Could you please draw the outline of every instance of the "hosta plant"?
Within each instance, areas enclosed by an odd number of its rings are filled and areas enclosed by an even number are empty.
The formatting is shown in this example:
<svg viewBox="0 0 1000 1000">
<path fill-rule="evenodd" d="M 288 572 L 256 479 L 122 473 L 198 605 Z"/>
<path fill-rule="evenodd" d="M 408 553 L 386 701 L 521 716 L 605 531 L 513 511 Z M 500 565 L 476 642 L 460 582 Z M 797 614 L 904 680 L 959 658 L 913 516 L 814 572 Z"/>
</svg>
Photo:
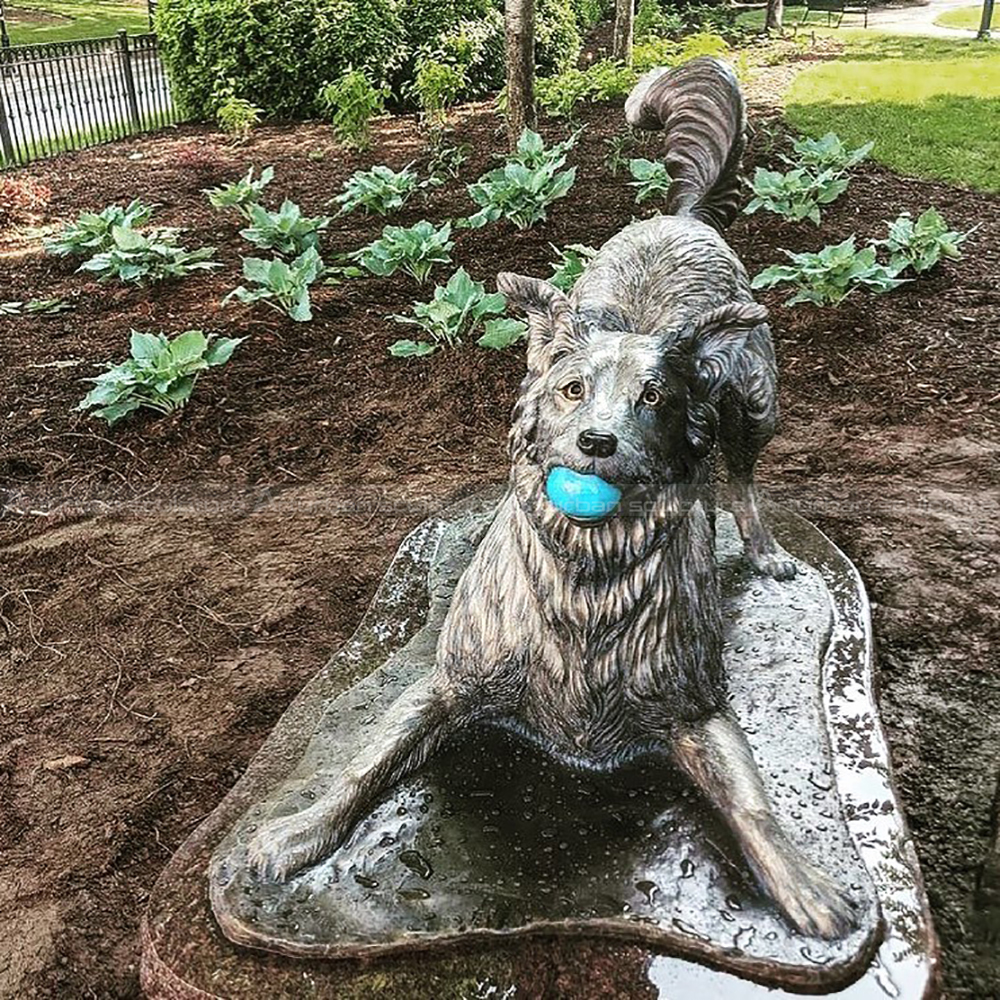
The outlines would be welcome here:
<svg viewBox="0 0 1000 1000">
<path fill-rule="evenodd" d="M 385 215 L 402 207 L 419 187 L 419 177 L 407 166 L 397 173 L 385 165 L 378 165 L 367 171 L 357 171 L 345 182 L 343 192 L 334 199 L 340 206 L 340 214 L 345 214 L 360 208 L 366 212 Z"/>
<path fill-rule="evenodd" d="M 371 144 L 371 120 L 384 110 L 385 90 L 373 86 L 364 73 L 358 70 L 349 70 L 337 80 L 322 87 L 318 94 L 319 104 L 330 118 L 335 136 L 344 146 L 365 151 Z"/>
<path fill-rule="evenodd" d="M 130 359 L 120 365 L 108 365 L 108 371 L 93 379 L 94 387 L 78 405 L 77 410 L 93 410 L 92 415 L 104 419 L 111 425 L 142 406 L 167 415 L 187 403 L 202 370 L 224 365 L 244 338 L 214 338 L 198 330 L 189 330 L 172 339 L 161 333 L 143 333 L 132 330 L 130 344 Z"/>
<path fill-rule="evenodd" d="M 50 316 L 73 310 L 74 304 L 60 297 L 51 297 L 49 298 L 35 298 L 25 302 L 17 301 L 0 302 L 0 316 L 9 316 L 32 315 Z"/>
<path fill-rule="evenodd" d="M 571 244 L 561 250 L 553 244 L 552 249 L 558 254 L 558 258 L 552 265 L 553 273 L 548 280 L 566 294 L 571 290 L 591 259 L 599 252 L 592 247 L 579 244 Z"/>
<path fill-rule="evenodd" d="M 634 158 L 629 161 L 629 170 L 633 180 L 628 183 L 636 189 L 635 200 L 637 204 L 653 199 L 666 199 L 671 188 L 672 180 L 664 163 L 643 158 Z"/>
<path fill-rule="evenodd" d="M 107 250 L 113 245 L 112 228 L 118 226 L 134 229 L 147 223 L 156 206 L 144 204 L 136 199 L 124 208 L 119 205 L 111 205 L 96 213 L 82 212 L 75 221 L 66 225 L 58 235 L 45 241 L 45 251 L 53 256 L 90 255 Z"/>
<path fill-rule="evenodd" d="M 209 246 L 190 251 L 173 243 L 176 232 L 163 230 L 144 235 L 124 226 L 112 226 L 112 244 L 108 250 L 97 254 L 82 264 L 78 270 L 94 273 L 101 282 L 117 277 L 124 283 L 150 284 L 167 279 L 183 277 L 197 271 L 207 271 L 222 266 L 218 262 L 210 260 L 216 249 Z"/>
<path fill-rule="evenodd" d="M 274 173 L 273 166 L 263 168 L 258 178 L 254 179 L 254 167 L 250 168 L 245 176 L 235 183 L 230 183 L 214 189 L 204 189 L 203 193 L 207 195 L 210 204 L 217 209 L 234 208 L 248 219 L 250 205 L 259 204 L 265 187 L 273 181 Z"/>
<path fill-rule="evenodd" d="M 411 316 L 394 315 L 390 318 L 398 322 L 417 326 L 426 339 L 416 341 L 407 339 L 395 342 L 388 350 L 396 357 L 417 357 L 429 355 L 442 346 L 455 347 L 482 327 L 484 332 L 477 342 L 483 346 L 500 349 L 514 342 L 524 335 L 527 326 L 520 321 L 502 317 L 507 303 L 502 293 L 486 293 L 484 285 L 471 279 L 464 268 L 459 268 L 445 286 L 436 286 L 432 301 L 414 303 Z"/>
<path fill-rule="evenodd" d="M 323 262 L 315 247 L 309 249 L 290 263 L 277 259 L 267 260 L 256 258 L 243 258 L 243 274 L 245 279 L 256 287 L 250 288 L 240 285 L 225 297 L 223 305 L 234 298 L 245 304 L 252 304 L 260 301 L 298 322 L 306 322 L 312 319 L 311 301 L 309 288 L 323 272 Z"/>
<path fill-rule="evenodd" d="M 431 155 L 427 165 L 428 177 L 425 184 L 430 187 L 440 187 L 450 179 L 458 179 L 462 167 L 472 154 L 472 146 L 466 143 L 448 145 L 446 140 L 448 133 L 441 129 L 435 129 L 432 138 Z"/>
<path fill-rule="evenodd" d="M 890 254 L 890 268 L 898 274 L 908 268 L 919 274 L 933 267 L 943 258 L 961 259 L 960 247 L 969 234 L 950 230 L 946 222 L 936 209 L 930 208 L 914 221 L 908 212 L 901 213 L 889 226 L 888 239 L 876 241 L 874 245 L 886 247 Z"/>
<path fill-rule="evenodd" d="M 248 205 L 249 227 L 240 231 L 240 235 L 250 242 L 263 249 L 271 249 L 284 256 L 298 256 L 311 247 L 318 246 L 319 233 L 329 225 L 330 218 L 326 216 L 311 218 L 304 216 L 298 205 L 286 199 L 278 211 L 272 213 L 259 204 Z"/>
<path fill-rule="evenodd" d="M 744 210 L 748 214 L 752 214 L 762 208 L 794 221 L 809 219 L 818 226 L 821 220 L 820 206 L 834 202 L 847 188 L 850 180 L 846 177 L 838 177 L 831 169 L 816 175 L 806 168 L 796 168 L 784 174 L 757 167 L 752 184 L 754 196 Z"/>
<path fill-rule="evenodd" d="M 781 158 L 791 165 L 809 167 L 818 173 L 828 170 L 843 172 L 863 161 L 874 147 L 874 142 L 869 142 L 853 150 L 848 150 L 842 141 L 836 134 L 831 132 L 818 139 L 803 139 L 795 142 L 792 147 L 797 156 L 794 160 L 785 156 Z"/>
<path fill-rule="evenodd" d="M 576 167 L 563 170 L 568 151 L 575 143 L 575 136 L 547 149 L 538 133 L 525 128 L 518 142 L 516 152 L 510 155 L 503 166 L 489 172 L 467 188 L 470 196 L 481 210 L 465 220 L 465 224 L 474 228 L 505 218 L 522 231 L 547 218 L 547 207 L 568 193 L 575 180 Z"/>
<path fill-rule="evenodd" d="M 350 256 L 372 273 L 379 276 L 389 276 L 401 270 L 421 283 L 426 281 L 433 267 L 437 265 L 451 263 L 450 252 L 454 245 L 451 239 L 451 226 L 448 222 L 439 228 L 429 221 L 422 221 L 411 227 L 385 226 L 380 238 Z"/>
<path fill-rule="evenodd" d="M 826 246 L 818 253 L 795 253 L 785 250 L 781 251 L 792 260 L 792 265 L 773 265 L 760 273 L 751 281 L 754 289 L 769 288 L 779 284 L 791 284 L 795 293 L 787 300 L 788 304 L 809 303 L 816 305 L 837 305 L 856 289 L 863 288 L 875 293 L 889 292 L 904 282 L 895 277 L 893 272 L 877 262 L 874 246 L 857 251 L 853 235 L 839 244 Z"/>
</svg>

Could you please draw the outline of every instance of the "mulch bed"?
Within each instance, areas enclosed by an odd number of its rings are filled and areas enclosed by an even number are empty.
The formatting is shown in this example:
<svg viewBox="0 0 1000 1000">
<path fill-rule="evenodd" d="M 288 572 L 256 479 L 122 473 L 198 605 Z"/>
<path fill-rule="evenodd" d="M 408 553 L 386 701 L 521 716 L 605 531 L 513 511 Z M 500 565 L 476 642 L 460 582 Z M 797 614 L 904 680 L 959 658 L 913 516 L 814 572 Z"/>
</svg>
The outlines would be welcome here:
<svg viewBox="0 0 1000 1000">
<path fill-rule="evenodd" d="M 371 153 L 345 154 L 322 125 L 259 129 L 249 147 L 229 147 L 215 134 L 194 127 L 58 158 L 29 170 L 54 191 L 46 222 L 136 197 L 159 203 L 155 223 L 187 227 L 186 245 L 216 245 L 221 271 L 146 290 L 95 284 L 18 232 L 0 238 L 0 300 L 65 295 L 76 310 L 48 319 L 0 319 L 0 492 L 4 584 L 0 591 L 0 853 L 0 994 L 26 996 L 136 996 L 137 926 L 148 891 L 166 860 L 232 784 L 292 697 L 355 627 L 401 537 L 433 508 L 483 482 L 504 478 L 508 416 L 524 366 L 521 348 L 497 354 L 471 344 L 412 363 L 391 358 L 386 347 L 408 331 L 385 318 L 431 293 L 405 278 L 373 279 L 316 289 L 314 323 L 296 324 L 266 308 L 219 304 L 239 279 L 238 220 L 211 210 L 200 190 L 236 178 L 251 165 L 276 167 L 269 203 L 286 196 L 318 215 L 353 170 L 380 161 L 396 168 L 427 156 L 425 130 L 410 117 L 380 124 Z M 783 258 L 778 249 L 813 250 L 857 232 L 860 241 L 885 235 L 883 220 L 936 205 L 956 229 L 981 223 L 965 256 L 887 297 L 852 296 L 840 309 L 784 308 L 781 293 L 766 293 L 781 367 L 784 432 L 769 449 L 759 477 L 770 492 L 816 522 L 857 561 L 872 593 L 888 733 L 944 942 L 948 982 L 958 995 L 988 995 L 993 959 L 979 948 L 970 912 L 976 868 L 985 852 L 1000 730 L 1000 672 L 986 652 L 998 633 L 997 540 L 1000 199 L 900 177 L 868 164 L 817 228 L 761 214 L 741 218 L 728 235 L 752 274 Z M 609 176 L 605 141 L 621 128 L 620 109 L 589 108 L 577 151 L 578 183 L 542 226 L 522 234 L 503 224 L 457 234 L 455 261 L 487 283 L 505 268 L 546 276 L 553 243 L 602 244 L 637 212 L 624 178 Z M 139 416 L 112 429 L 73 410 L 102 362 L 124 359 L 129 328 L 175 332 L 194 327 L 247 338 L 229 365 L 204 376 L 187 408 L 171 418 Z M 463 186 L 486 169 L 504 143 L 498 117 L 483 104 L 455 116 L 456 138 L 474 147 L 461 179 L 411 202 L 391 223 L 462 216 L 473 210 Z M 568 947 L 530 959 L 519 996 L 559 996 L 574 959 Z M 355 249 L 378 235 L 385 220 L 355 214 L 334 220 L 324 243 L 330 253 Z M 774 134 L 760 129 L 746 166 L 774 161 Z M 657 155 L 655 136 L 640 155 Z"/>
</svg>

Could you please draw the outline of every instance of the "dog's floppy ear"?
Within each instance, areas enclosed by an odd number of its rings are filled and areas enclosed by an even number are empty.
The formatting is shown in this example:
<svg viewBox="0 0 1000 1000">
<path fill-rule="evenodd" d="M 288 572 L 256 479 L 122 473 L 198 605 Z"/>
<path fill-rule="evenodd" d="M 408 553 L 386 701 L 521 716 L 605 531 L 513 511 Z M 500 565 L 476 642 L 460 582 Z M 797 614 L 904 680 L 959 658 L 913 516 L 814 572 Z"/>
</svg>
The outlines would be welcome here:
<svg viewBox="0 0 1000 1000">
<path fill-rule="evenodd" d="M 527 358 L 529 370 L 539 374 L 547 369 L 559 354 L 575 346 L 575 336 L 572 307 L 567 295 L 545 280 L 502 271 L 497 277 L 497 289 L 505 296 L 508 306 L 519 308 L 527 314 L 529 328 Z"/>
<path fill-rule="evenodd" d="M 686 348 L 692 361 L 696 392 L 704 398 L 710 398 L 729 377 L 750 331 L 767 320 L 768 312 L 765 306 L 752 302 L 732 302 L 708 311 L 695 319 L 686 338 Z"/>
</svg>

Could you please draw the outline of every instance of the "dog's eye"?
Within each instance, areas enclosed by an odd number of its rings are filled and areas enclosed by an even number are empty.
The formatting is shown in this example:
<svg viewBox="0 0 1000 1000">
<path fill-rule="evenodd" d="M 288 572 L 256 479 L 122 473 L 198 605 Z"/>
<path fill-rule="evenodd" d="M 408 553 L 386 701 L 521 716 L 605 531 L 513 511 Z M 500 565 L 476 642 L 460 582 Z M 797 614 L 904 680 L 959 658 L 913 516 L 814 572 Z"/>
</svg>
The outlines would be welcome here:
<svg viewBox="0 0 1000 1000">
<path fill-rule="evenodd" d="M 664 400 L 664 395 L 661 389 L 654 385 L 647 385 L 644 389 L 641 396 L 641 402 L 646 406 L 652 408 L 660 407 Z"/>
<path fill-rule="evenodd" d="M 563 385 L 559 391 L 566 399 L 573 401 L 578 401 L 583 398 L 584 392 L 583 382 L 578 379 L 574 379 Z"/>
</svg>

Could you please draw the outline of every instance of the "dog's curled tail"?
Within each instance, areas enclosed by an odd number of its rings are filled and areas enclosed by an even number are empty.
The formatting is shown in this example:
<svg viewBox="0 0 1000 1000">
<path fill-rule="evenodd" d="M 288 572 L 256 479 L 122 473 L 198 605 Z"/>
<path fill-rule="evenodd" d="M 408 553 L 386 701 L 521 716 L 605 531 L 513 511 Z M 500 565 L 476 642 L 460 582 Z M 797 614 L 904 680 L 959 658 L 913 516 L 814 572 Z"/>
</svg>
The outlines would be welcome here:
<svg viewBox="0 0 1000 1000">
<path fill-rule="evenodd" d="M 746 118 L 744 101 L 734 73 L 727 64 L 713 57 L 699 57 L 673 69 L 655 68 L 640 79 L 626 101 L 625 112 L 628 124 L 643 129 L 662 129 L 665 134 L 666 154 L 663 160 L 673 181 L 668 197 L 668 214 L 689 215 L 721 231 L 733 221 L 738 211 L 740 161 L 745 143 Z"/>
</svg>

